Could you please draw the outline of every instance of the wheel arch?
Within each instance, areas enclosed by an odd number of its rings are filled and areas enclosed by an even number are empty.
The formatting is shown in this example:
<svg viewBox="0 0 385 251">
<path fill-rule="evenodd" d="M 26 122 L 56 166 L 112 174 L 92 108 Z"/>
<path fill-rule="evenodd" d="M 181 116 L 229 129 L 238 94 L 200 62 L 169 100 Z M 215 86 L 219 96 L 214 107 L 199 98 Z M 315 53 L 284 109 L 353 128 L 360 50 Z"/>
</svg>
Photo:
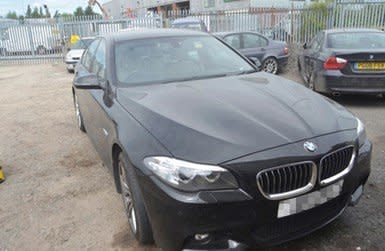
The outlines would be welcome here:
<svg viewBox="0 0 385 251">
<path fill-rule="evenodd" d="M 112 153 L 111 151 L 112 157 L 112 166 L 113 174 L 116 190 L 120 195 L 121 191 L 119 176 L 118 163 L 119 154 L 123 151 L 121 146 L 117 143 L 114 143 L 112 147 Z"/>
</svg>

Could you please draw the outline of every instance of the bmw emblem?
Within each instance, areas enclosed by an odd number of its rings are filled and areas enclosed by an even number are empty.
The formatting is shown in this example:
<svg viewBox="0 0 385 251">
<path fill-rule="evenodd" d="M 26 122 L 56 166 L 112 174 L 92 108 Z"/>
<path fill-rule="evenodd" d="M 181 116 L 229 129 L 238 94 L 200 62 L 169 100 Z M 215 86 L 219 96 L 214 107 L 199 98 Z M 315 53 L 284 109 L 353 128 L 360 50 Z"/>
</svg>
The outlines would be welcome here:
<svg viewBox="0 0 385 251">
<path fill-rule="evenodd" d="M 306 151 L 307 150 L 309 152 L 314 152 L 316 151 L 318 147 L 315 143 L 307 141 L 307 142 L 304 143 L 304 147 Z"/>
</svg>

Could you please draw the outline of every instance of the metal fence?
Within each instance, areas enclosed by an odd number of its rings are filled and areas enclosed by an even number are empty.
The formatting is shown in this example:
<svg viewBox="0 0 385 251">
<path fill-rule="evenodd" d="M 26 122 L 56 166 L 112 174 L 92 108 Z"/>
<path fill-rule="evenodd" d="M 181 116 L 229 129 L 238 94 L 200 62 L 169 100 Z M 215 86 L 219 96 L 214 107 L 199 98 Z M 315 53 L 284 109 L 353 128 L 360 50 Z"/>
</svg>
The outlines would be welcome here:
<svg viewBox="0 0 385 251">
<path fill-rule="evenodd" d="M 307 42 L 313 38 L 316 33 L 323 29 L 340 28 L 372 28 L 384 30 L 385 24 L 385 1 L 362 2 L 337 0 L 333 4 L 327 5 L 322 3 L 313 5 L 311 8 L 304 8 L 298 9 L 294 8 L 286 9 L 278 9 L 270 8 L 256 9 L 254 8 L 241 10 L 201 13 L 190 13 L 186 10 L 176 11 L 169 11 L 167 15 L 169 23 L 178 18 L 188 17 L 194 17 L 204 21 L 210 31 L 211 32 L 238 31 L 244 31 L 246 30 L 259 32 L 271 38 L 286 41 L 290 43 L 300 43 Z"/>
<path fill-rule="evenodd" d="M 93 17 L 88 17 L 65 18 L 55 19 L 34 19 L 26 20 L 21 23 L 17 21 L 8 20 L 4 22 L 0 22 L 0 64 L 29 63 L 50 62 L 61 61 L 69 46 L 70 39 L 72 35 L 77 35 L 80 37 L 90 37 L 132 28 L 158 28 L 163 26 L 162 22 L 160 18 L 146 18 L 103 20 L 99 16 Z"/>
<path fill-rule="evenodd" d="M 172 11 L 158 15 L 143 17 L 107 20 L 103 20 L 100 16 L 94 17 L 86 17 L 51 19 L 35 19 L 27 20 L 22 23 L 15 21 L 0 22 L 0 64 L 35 62 L 60 61 L 67 50 L 71 35 L 78 35 L 82 37 L 94 36 L 131 28 L 145 27 L 150 28 L 169 27 L 175 19 L 189 16 L 201 19 L 207 26 L 210 32 L 237 31 L 251 30 L 259 32 L 273 39 L 282 40 L 294 45 L 310 41 L 315 34 L 322 29 L 360 27 L 384 29 L 385 25 L 385 1 L 363 2 L 350 2 L 342 0 L 336 0 L 332 5 L 316 4 L 309 8 L 295 9 L 251 8 L 246 10 L 222 11 L 203 13 L 191 13 L 186 10 Z"/>
</svg>

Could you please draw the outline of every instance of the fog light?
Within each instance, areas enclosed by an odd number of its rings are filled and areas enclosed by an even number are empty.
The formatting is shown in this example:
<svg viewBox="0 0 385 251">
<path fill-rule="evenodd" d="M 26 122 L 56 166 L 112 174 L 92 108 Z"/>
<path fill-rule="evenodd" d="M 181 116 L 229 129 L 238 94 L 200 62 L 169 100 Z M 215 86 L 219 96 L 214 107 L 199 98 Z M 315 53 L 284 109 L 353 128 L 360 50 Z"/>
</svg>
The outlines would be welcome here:
<svg viewBox="0 0 385 251">
<path fill-rule="evenodd" d="M 210 235 L 206 233 L 207 234 L 195 234 L 194 239 L 195 237 L 195 240 L 199 241 L 203 241 L 207 240 L 210 236 Z"/>
</svg>

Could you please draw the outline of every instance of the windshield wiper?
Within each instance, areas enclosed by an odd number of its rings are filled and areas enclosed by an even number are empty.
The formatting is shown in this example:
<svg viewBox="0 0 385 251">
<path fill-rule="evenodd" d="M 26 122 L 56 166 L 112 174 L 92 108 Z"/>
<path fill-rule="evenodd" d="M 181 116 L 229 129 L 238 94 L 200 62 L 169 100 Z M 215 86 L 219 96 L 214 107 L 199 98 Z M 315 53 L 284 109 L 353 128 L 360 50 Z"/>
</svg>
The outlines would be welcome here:
<svg viewBox="0 0 385 251">
<path fill-rule="evenodd" d="M 227 74 L 217 74 L 215 75 L 196 76 L 187 78 L 184 78 L 169 80 L 162 81 L 159 83 L 164 84 L 175 82 L 183 82 L 197 80 L 213 78 L 216 78 L 230 76 Z"/>
</svg>

